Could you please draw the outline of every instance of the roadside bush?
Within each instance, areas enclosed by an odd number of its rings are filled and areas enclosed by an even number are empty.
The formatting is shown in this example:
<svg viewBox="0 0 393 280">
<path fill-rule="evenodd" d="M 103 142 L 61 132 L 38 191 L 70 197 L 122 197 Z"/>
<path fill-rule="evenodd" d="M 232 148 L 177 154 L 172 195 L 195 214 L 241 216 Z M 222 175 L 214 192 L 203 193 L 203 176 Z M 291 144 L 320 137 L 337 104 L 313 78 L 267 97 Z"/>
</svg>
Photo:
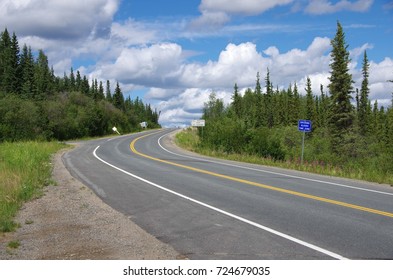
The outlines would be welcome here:
<svg viewBox="0 0 393 280">
<path fill-rule="evenodd" d="M 7 140 L 10 141 L 16 141 L 39 138 L 42 132 L 42 128 L 40 126 L 38 108 L 33 101 L 21 99 L 13 95 L 8 95 L 0 100 L 0 142 Z"/>
</svg>

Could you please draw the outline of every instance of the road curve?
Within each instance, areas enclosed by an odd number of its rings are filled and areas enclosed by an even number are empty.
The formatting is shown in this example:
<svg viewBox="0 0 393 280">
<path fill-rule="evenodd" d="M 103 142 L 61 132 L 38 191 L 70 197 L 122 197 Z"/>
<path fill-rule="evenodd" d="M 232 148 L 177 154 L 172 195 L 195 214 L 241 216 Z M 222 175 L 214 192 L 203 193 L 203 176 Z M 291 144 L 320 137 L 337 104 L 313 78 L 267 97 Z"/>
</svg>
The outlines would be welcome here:
<svg viewBox="0 0 393 280">
<path fill-rule="evenodd" d="M 393 259 L 393 189 L 386 186 L 253 165 L 208 158 L 188 153 L 169 145 L 167 136 L 173 130 L 158 130 L 106 139 L 87 141 L 64 155 L 63 161 L 73 175 L 87 185 L 109 205 L 128 216 L 140 226 L 190 259 Z"/>
</svg>

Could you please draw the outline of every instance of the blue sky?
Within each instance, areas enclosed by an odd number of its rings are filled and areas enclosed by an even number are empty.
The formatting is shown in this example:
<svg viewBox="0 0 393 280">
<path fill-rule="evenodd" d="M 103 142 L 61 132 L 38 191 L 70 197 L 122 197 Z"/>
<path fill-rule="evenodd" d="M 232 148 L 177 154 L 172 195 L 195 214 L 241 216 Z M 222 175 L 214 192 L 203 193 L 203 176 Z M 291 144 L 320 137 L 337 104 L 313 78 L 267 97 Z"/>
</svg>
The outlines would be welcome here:
<svg viewBox="0 0 393 280">
<path fill-rule="evenodd" d="M 21 43 L 31 45 L 33 49 L 44 49 L 57 74 L 62 75 L 72 67 L 91 79 L 119 81 L 125 95 L 139 96 L 162 112 L 160 121 L 164 126 L 185 125 L 201 116 L 201 110 L 209 95 L 213 91 L 226 102 L 230 102 L 234 83 L 238 83 L 242 91 L 249 87 L 254 88 L 257 71 L 263 78 L 268 67 L 274 85 L 284 89 L 296 82 L 301 92 L 305 86 L 306 77 L 310 77 L 315 94 L 319 94 L 319 84 L 328 85 L 330 41 L 335 36 L 337 20 L 343 26 L 352 60 L 350 67 L 356 87 L 360 87 L 363 51 L 367 51 L 370 62 L 370 98 L 387 107 L 390 103 L 393 86 L 386 80 L 393 79 L 393 1 L 349 0 L 183 0 L 69 0 L 65 1 L 35 0 L 0 0 L 0 27 L 15 31 Z"/>
</svg>

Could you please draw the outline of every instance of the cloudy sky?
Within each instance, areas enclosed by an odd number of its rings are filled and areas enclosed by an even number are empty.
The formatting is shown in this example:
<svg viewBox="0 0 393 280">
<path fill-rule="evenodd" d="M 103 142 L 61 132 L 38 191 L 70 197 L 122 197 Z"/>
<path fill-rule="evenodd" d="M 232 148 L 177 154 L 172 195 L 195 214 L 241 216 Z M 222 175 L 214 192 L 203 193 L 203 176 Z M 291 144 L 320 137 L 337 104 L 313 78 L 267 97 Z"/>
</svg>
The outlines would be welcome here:
<svg viewBox="0 0 393 280">
<path fill-rule="evenodd" d="M 162 112 L 160 122 L 166 126 L 189 124 L 191 120 L 199 118 L 204 103 L 212 91 L 229 103 L 235 82 L 243 90 L 255 87 L 256 72 L 260 72 L 262 80 L 269 67 L 272 83 L 281 88 L 287 88 L 290 83 L 297 82 L 300 92 L 304 91 L 306 77 L 310 76 L 315 94 L 319 94 L 320 84 L 328 85 L 330 41 L 335 36 L 337 20 L 343 26 L 352 61 L 350 67 L 356 86 L 360 88 L 363 53 L 366 49 L 370 62 L 370 98 L 384 105 L 389 105 L 393 86 L 386 81 L 393 78 L 393 1 L 360 0 L 356 1 L 342 0 L 337 1 L 325 0 L 128 0 L 0 0 L 0 27 L 16 33 L 21 44 L 25 43 L 36 50 L 43 48 L 58 75 L 69 72 L 71 67 L 92 79 L 119 81 L 125 95 L 139 96 Z"/>
</svg>

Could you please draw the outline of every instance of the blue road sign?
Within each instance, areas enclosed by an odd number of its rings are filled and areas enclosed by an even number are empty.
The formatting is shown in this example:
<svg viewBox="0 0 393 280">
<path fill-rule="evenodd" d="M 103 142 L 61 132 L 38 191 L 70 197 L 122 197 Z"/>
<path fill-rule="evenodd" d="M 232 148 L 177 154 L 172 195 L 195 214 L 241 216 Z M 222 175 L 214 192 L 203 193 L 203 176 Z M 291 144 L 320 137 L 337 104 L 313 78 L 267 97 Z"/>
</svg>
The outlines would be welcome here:
<svg viewBox="0 0 393 280">
<path fill-rule="evenodd" d="M 310 120 L 299 120 L 298 123 L 298 130 L 302 132 L 311 132 L 312 128 L 312 124 Z"/>
</svg>

